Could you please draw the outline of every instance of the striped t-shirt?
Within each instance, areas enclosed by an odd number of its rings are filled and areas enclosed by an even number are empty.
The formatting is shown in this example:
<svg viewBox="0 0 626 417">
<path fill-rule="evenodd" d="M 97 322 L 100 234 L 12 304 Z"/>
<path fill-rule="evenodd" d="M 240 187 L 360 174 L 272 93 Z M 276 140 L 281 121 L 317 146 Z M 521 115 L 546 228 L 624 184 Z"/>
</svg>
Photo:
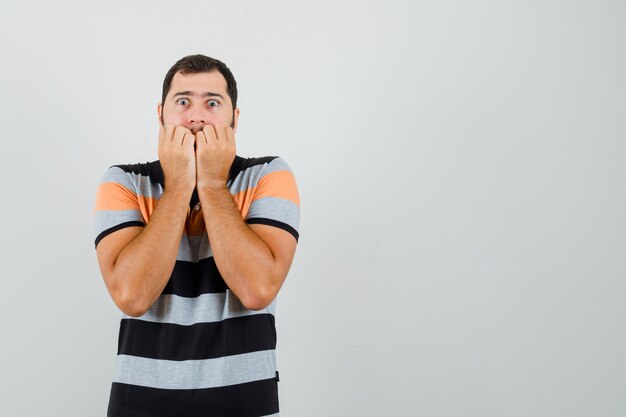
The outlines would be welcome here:
<svg viewBox="0 0 626 417">
<path fill-rule="evenodd" d="M 220 275 L 213 258 L 197 193 L 193 192 L 173 272 L 161 295 L 143 316 L 135 318 L 122 314 L 118 343 L 117 369 L 111 389 L 108 410 L 109 417 L 162 416 L 198 417 L 215 416 L 277 416 L 279 411 L 275 351 L 276 344 L 275 301 L 261 311 L 248 310 L 229 289 Z M 285 230 L 299 239 L 299 196 L 294 177 L 288 165 L 280 157 L 244 158 L 237 156 L 231 168 L 227 185 L 246 223 L 271 225 Z M 112 166 L 103 175 L 97 194 L 95 213 L 95 246 L 108 234 L 128 226 L 145 226 L 165 188 L 163 172 L 159 161 L 142 164 Z"/>
</svg>

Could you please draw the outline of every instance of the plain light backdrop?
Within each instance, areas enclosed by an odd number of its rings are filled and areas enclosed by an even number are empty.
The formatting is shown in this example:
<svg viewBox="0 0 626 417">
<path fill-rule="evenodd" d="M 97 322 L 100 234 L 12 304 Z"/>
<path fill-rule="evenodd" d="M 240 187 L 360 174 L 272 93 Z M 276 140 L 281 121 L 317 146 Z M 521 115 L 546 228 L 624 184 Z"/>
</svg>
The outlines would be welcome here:
<svg viewBox="0 0 626 417">
<path fill-rule="evenodd" d="M 294 264 L 278 299 L 277 314 L 281 416 L 575 417 L 626 416 L 626 4 L 622 0 L 434 1 L 187 1 L 34 2 L 1 0 L 0 7 L 1 80 L 0 85 L 2 232 L 1 348 L 0 416 L 104 416 L 115 365 L 119 316 L 100 275 L 93 244 L 93 210 L 99 178 L 110 165 L 157 160 L 157 109 L 164 75 L 178 58 L 200 52 L 227 62 L 239 83 L 241 115 L 237 138 L 239 156 L 281 155 L 294 170 L 302 198 L 301 238 Z"/>
</svg>

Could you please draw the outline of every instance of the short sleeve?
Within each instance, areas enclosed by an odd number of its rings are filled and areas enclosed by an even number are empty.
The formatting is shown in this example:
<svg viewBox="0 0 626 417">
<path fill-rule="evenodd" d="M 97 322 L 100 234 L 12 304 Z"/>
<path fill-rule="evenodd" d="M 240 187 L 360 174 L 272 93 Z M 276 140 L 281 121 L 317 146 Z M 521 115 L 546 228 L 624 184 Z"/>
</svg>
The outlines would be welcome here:
<svg viewBox="0 0 626 417">
<path fill-rule="evenodd" d="M 137 195 L 132 178 L 122 169 L 116 166 L 111 166 L 104 174 L 101 179 L 97 192 L 94 213 L 94 227 L 95 247 L 106 236 L 111 233 L 126 227 L 135 226 L 145 226 L 145 221 L 141 212 Z"/>
<path fill-rule="evenodd" d="M 277 157 L 265 165 L 261 173 L 254 191 L 251 204 L 245 219 L 247 224 L 263 224 L 277 227 L 291 233 L 298 241 L 299 237 L 300 215 L 300 198 L 294 175 L 288 164 L 281 158 Z"/>
</svg>

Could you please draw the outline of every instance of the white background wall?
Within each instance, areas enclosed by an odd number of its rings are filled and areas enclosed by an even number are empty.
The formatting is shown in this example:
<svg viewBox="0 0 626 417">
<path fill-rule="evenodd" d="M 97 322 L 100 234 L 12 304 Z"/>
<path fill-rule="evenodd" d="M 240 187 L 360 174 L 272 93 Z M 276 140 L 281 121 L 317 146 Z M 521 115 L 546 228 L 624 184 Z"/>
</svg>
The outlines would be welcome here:
<svg viewBox="0 0 626 417">
<path fill-rule="evenodd" d="M 99 273 L 93 245 L 92 212 L 98 180 L 109 165 L 157 160 L 157 105 L 164 75 L 174 62 L 186 54 L 203 53 L 226 61 L 239 81 L 241 113 L 237 152 L 244 156 L 281 155 L 293 166 L 302 196 L 301 238 L 295 262 L 278 300 L 278 352 L 282 416 L 311 416 L 626 416 L 626 194 L 626 3 L 620 0 L 436 1 L 185 1 L 30 2 L 2 0 L 0 7 L 1 82 L 0 89 L 2 231 L 0 235 L 1 271 L 0 416 L 104 416 L 114 370 L 119 316 Z"/>
</svg>

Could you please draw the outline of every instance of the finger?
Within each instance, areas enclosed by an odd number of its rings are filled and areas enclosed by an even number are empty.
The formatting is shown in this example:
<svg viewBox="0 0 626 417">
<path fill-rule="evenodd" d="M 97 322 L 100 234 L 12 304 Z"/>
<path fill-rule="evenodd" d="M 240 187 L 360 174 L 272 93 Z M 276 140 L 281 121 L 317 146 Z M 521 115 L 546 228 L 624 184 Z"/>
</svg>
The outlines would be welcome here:
<svg viewBox="0 0 626 417">
<path fill-rule="evenodd" d="M 197 156 L 207 145 L 207 143 L 206 138 L 203 131 L 200 131 L 195 134 L 196 154 Z"/>
<path fill-rule="evenodd" d="M 204 132 L 205 131 L 200 131 L 196 133 L 196 143 L 200 145 L 205 145 L 207 142 L 206 136 Z"/>
<path fill-rule="evenodd" d="M 164 139 L 165 142 L 172 142 L 173 140 L 173 136 L 175 131 L 176 125 L 168 125 L 165 130 Z"/>
<path fill-rule="evenodd" d="M 182 146 L 183 144 L 183 140 L 185 136 L 187 133 L 191 133 L 188 129 L 183 126 L 178 125 L 175 129 L 173 140 L 174 144 L 178 144 Z"/>
<path fill-rule="evenodd" d="M 216 136 L 218 141 L 227 141 L 227 140 L 224 128 L 222 125 L 218 124 L 215 125 Z"/>
<path fill-rule="evenodd" d="M 227 141 L 230 143 L 234 143 L 235 141 L 234 131 L 232 127 L 228 126 L 225 130 Z"/>
<path fill-rule="evenodd" d="M 207 143 L 217 140 L 215 129 L 214 129 L 213 125 L 205 125 L 203 129 Z"/>
<path fill-rule="evenodd" d="M 182 146 L 185 147 L 193 147 L 195 143 L 196 138 L 194 134 L 190 132 L 189 133 L 185 133 L 183 138 L 182 141 Z"/>
</svg>

